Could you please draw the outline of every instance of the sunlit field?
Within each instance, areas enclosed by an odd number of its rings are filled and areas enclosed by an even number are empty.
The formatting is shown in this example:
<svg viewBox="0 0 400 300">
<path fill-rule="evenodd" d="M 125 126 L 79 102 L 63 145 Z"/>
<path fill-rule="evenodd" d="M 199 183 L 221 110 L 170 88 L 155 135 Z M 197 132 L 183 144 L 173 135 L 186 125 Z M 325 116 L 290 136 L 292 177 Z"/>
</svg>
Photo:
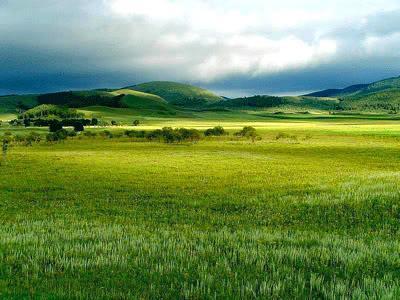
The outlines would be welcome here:
<svg viewBox="0 0 400 300">
<path fill-rule="evenodd" d="M 58 143 L 39 143 L 30 147 L 14 146 L 10 148 L 0 170 L 0 298 L 13 299 L 30 298 L 196 299 L 245 298 L 308 299 L 400 299 L 400 123 L 392 120 L 329 119 L 325 120 L 279 120 L 271 118 L 214 120 L 210 113 L 202 119 L 144 118 L 139 129 L 152 129 L 166 126 L 205 129 L 220 124 L 230 132 L 230 136 L 205 138 L 196 143 L 168 144 L 138 141 L 129 138 L 77 137 Z M 263 139 L 258 141 L 236 138 L 231 134 L 246 125 L 254 126 Z M 17 134 L 39 129 L 10 128 L 2 126 L 0 135 L 7 131 Z M 122 126 L 107 129 L 117 132 L 127 128 Z M 98 132 L 104 128 L 87 128 Z"/>
</svg>

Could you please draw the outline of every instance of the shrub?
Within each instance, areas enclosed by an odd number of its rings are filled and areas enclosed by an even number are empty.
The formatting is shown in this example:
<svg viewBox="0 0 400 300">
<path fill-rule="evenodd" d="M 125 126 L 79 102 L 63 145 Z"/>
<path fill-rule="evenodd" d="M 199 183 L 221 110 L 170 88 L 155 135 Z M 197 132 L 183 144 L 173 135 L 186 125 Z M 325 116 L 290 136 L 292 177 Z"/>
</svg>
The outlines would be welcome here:
<svg viewBox="0 0 400 300">
<path fill-rule="evenodd" d="M 204 132 L 204 135 L 207 136 L 220 136 L 227 135 L 227 133 L 224 129 L 224 128 L 220 126 L 216 126 L 216 127 L 208 129 Z"/>
<path fill-rule="evenodd" d="M 40 134 L 36 132 L 30 132 L 25 138 L 25 145 L 27 146 L 31 146 L 33 142 L 34 143 L 38 143 L 40 142 L 42 138 Z"/>
<path fill-rule="evenodd" d="M 91 121 L 91 125 L 93 126 L 97 126 L 99 122 L 97 118 L 92 118 Z"/>
<path fill-rule="evenodd" d="M 256 139 L 256 138 L 260 138 L 257 133 L 255 128 L 251 126 L 246 126 L 240 131 L 236 133 L 235 132 L 235 136 L 241 137 L 245 137 L 249 139 L 252 139 L 253 143 Z"/>
<path fill-rule="evenodd" d="M 181 140 L 185 141 L 196 142 L 200 140 L 201 136 L 199 131 L 195 129 L 189 129 L 182 128 L 178 129 L 178 132 L 181 137 Z"/>
<path fill-rule="evenodd" d="M 152 131 L 146 133 L 146 139 L 151 140 L 157 140 L 161 141 L 163 137 L 163 131 L 159 129 Z"/>
<path fill-rule="evenodd" d="M 113 120 L 111 122 L 112 127 L 113 126 L 114 126 L 118 125 L 117 121 Z"/>
<path fill-rule="evenodd" d="M 74 123 L 73 128 L 74 126 L 74 131 L 76 132 L 80 132 L 84 131 L 84 126 L 80 121 L 79 123 L 78 121 Z"/>
<path fill-rule="evenodd" d="M 146 134 L 146 132 L 142 130 L 143 131 L 127 130 L 123 133 L 128 137 L 135 138 L 145 138 Z"/>
<path fill-rule="evenodd" d="M 293 135 L 291 135 L 284 133 L 281 132 L 277 134 L 275 138 L 277 139 L 275 140 L 284 139 L 290 139 L 296 141 L 297 141 L 298 137 L 297 139 L 297 136 Z"/>
<path fill-rule="evenodd" d="M 147 133 L 145 137 L 149 140 L 155 140 L 162 141 L 166 143 L 178 143 L 186 141 L 187 142 L 195 142 L 200 140 L 201 136 L 200 132 L 195 129 L 187 129 L 185 128 L 173 129 L 170 127 L 165 127 L 161 130 L 155 130 Z"/>
<path fill-rule="evenodd" d="M 97 136 L 97 133 L 95 132 L 90 131 L 86 131 L 85 133 L 84 131 L 84 136 L 89 137 L 93 137 Z"/>
<path fill-rule="evenodd" d="M 113 135 L 110 131 L 106 130 L 103 131 L 99 134 L 104 137 L 111 138 L 113 137 Z"/>
<path fill-rule="evenodd" d="M 71 131 L 68 131 L 68 137 L 76 137 L 77 136 L 77 132 L 73 130 L 69 130 Z"/>
<path fill-rule="evenodd" d="M 133 126 L 139 126 L 140 122 L 139 120 L 134 120 L 133 122 Z"/>
<path fill-rule="evenodd" d="M 64 129 L 61 129 L 55 132 L 50 132 L 46 137 L 46 141 L 51 142 L 61 141 L 67 139 L 68 135 L 68 131 Z"/>
<path fill-rule="evenodd" d="M 54 133 L 55 132 L 59 131 L 63 129 L 61 122 L 57 120 L 51 120 L 49 124 L 49 131 Z"/>
<path fill-rule="evenodd" d="M 9 124 L 12 126 L 22 126 L 23 124 L 23 120 L 14 119 L 14 120 L 9 121 Z"/>
<path fill-rule="evenodd" d="M 23 123 L 25 127 L 27 127 L 31 126 L 31 120 L 26 118 L 26 119 L 23 120 Z"/>
</svg>

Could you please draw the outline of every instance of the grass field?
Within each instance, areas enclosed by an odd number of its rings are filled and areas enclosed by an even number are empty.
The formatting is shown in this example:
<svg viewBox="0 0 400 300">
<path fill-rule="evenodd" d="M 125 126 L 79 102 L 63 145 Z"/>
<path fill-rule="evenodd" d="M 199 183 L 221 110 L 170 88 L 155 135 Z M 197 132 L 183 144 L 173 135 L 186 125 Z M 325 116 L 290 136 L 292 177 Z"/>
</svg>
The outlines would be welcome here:
<svg viewBox="0 0 400 300">
<path fill-rule="evenodd" d="M 228 298 L 239 299 L 262 298 L 285 299 L 400 299 L 400 122 L 393 120 L 339 118 L 321 119 L 301 118 L 287 119 L 265 118 L 251 115 L 241 121 L 232 114 L 218 120 L 214 112 L 196 114 L 196 118 L 178 118 L 143 117 L 143 130 L 166 126 L 204 129 L 220 124 L 232 133 L 245 125 L 255 126 L 263 139 L 255 143 L 231 137 L 209 138 L 194 144 L 166 144 L 134 141 L 127 138 L 74 138 L 58 144 L 43 143 L 32 147 L 15 146 L 10 149 L 5 163 L 0 168 L 0 298 L 14 299 L 29 298 L 155 299 L 221 299 Z M 26 129 L 13 129 L 18 133 Z M 2 128 L 0 134 L 10 128 Z"/>
</svg>

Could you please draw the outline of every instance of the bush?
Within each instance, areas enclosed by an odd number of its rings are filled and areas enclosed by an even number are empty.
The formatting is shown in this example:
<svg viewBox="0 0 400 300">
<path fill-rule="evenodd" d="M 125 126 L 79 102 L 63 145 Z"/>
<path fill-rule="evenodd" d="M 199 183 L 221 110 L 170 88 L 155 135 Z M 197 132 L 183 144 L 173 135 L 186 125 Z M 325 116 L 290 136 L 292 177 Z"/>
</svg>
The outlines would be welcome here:
<svg viewBox="0 0 400 300">
<path fill-rule="evenodd" d="M 154 141 L 155 140 L 161 141 L 163 138 L 163 131 L 159 129 L 152 131 L 146 133 L 146 139 Z"/>
<path fill-rule="evenodd" d="M 92 118 L 91 123 L 92 126 L 97 126 L 99 122 L 97 118 Z"/>
<path fill-rule="evenodd" d="M 177 130 L 180 136 L 182 141 L 185 141 L 196 142 L 200 140 L 201 136 L 199 131 L 195 129 L 189 129 L 181 128 Z"/>
<path fill-rule="evenodd" d="M 73 126 L 74 127 L 74 131 L 76 132 L 80 132 L 84 131 L 84 125 L 80 122 L 75 122 Z"/>
<path fill-rule="evenodd" d="M 293 135 L 291 135 L 284 133 L 280 132 L 282 133 L 278 133 L 275 138 L 277 139 L 275 140 L 284 139 L 288 139 L 296 141 L 298 140 L 297 136 Z"/>
<path fill-rule="evenodd" d="M 200 132 L 195 129 L 187 129 L 185 128 L 173 129 L 170 127 L 165 127 L 161 130 L 155 130 L 147 133 L 145 137 L 149 140 L 155 140 L 162 141 L 166 143 L 194 142 L 200 140 L 201 136 Z"/>
<path fill-rule="evenodd" d="M 104 137 L 111 138 L 113 137 L 113 135 L 110 131 L 106 130 L 103 131 L 99 134 Z"/>
<path fill-rule="evenodd" d="M 255 128 L 251 126 L 246 126 L 240 131 L 236 133 L 235 132 L 235 136 L 241 137 L 245 137 L 252 140 L 253 142 L 257 139 L 255 138 L 260 138 L 257 133 Z"/>
<path fill-rule="evenodd" d="M 111 122 L 112 127 L 113 126 L 114 126 L 118 125 L 117 121 L 113 120 Z"/>
<path fill-rule="evenodd" d="M 12 126 L 22 126 L 23 124 L 23 120 L 14 119 L 14 120 L 9 121 L 9 124 Z"/>
<path fill-rule="evenodd" d="M 49 131 L 54 133 L 55 132 L 59 131 L 63 129 L 61 122 L 57 120 L 51 120 L 49 124 Z"/>
<path fill-rule="evenodd" d="M 24 126 L 27 127 L 31 126 L 31 120 L 29 119 L 24 119 L 23 122 Z"/>
<path fill-rule="evenodd" d="M 204 132 L 204 135 L 207 136 L 220 136 L 227 135 L 227 133 L 224 129 L 224 128 L 220 126 L 216 126 L 216 127 L 208 129 Z"/>
<path fill-rule="evenodd" d="M 31 146 L 33 142 L 34 143 L 39 143 L 42 139 L 41 135 L 39 133 L 35 132 L 30 132 L 25 138 L 25 145 L 27 146 Z"/>
<path fill-rule="evenodd" d="M 139 120 L 134 120 L 133 122 L 133 126 L 139 126 L 140 122 Z"/>
<path fill-rule="evenodd" d="M 128 137 L 133 138 L 145 138 L 146 134 L 146 132 L 142 130 L 143 131 L 127 130 L 123 133 Z"/>
<path fill-rule="evenodd" d="M 73 130 L 69 130 L 71 131 L 68 131 L 68 137 L 76 137 L 77 136 L 77 132 Z"/>
<path fill-rule="evenodd" d="M 95 132 L 90 131 L 86 131 L 85 133 L 84 131 L 84 136 L 89 137 L 96 137 L 97 135 L 97 133 Z"/>
<path fill-rule="evenodd" d="M 46 141 L 51 142 L 61 141 L 67 139 L 68 135 L 68 131 L 64 129 L 61 129 L 55 132 L 50 132 L 46 137 Z"/>
</svg>

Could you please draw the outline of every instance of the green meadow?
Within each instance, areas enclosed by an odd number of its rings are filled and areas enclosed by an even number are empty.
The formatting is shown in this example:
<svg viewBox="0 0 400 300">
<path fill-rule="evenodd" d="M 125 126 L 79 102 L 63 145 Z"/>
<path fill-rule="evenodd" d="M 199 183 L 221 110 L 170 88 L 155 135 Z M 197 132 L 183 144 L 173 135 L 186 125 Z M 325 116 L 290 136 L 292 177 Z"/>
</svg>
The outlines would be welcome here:
<svg viewBox="0 0 400 300">
<path fill-rule="evenodd" d="M 262 113 L 243 115 L 239 113 L 190 112 L 191 116 L 166 117 L 142 115 L 139 129 L 149 130 L 166 126 L 205 129 L 220 125 L 230 132 L 229 136 L 205 138 L 196 143 L 169 144 L 140 141 L 126 137 L 112 138 L 78 136 L 59 143 L 42 142 L 29 147 L 14 145 L 8 150 L 6 159 L 0 167 L 0 299 L 185 299 L 400 299 L 400 124 L 391 118 L 339 116 L 324 117 L 293 115 L 286 118 Z M 254 126 L 262 139 L 256 142 L 236 137 L 232 134 L 247 125 Z M 45 134 L 47 129 L 12 128 L 2 125 L 0 135 L 7 131 L 17 134 L 36 130 Z M 98 108 L 105 117 L 115 118 L 117 109 Z M 125 130 L 128 126 L 106 128 L 115 132 Z M 101 131 L 103 128 L 87 128 L 86 131 Z M 129 119 L 125 115 L 120 114 L 121 121 Z"/>
</svg>

